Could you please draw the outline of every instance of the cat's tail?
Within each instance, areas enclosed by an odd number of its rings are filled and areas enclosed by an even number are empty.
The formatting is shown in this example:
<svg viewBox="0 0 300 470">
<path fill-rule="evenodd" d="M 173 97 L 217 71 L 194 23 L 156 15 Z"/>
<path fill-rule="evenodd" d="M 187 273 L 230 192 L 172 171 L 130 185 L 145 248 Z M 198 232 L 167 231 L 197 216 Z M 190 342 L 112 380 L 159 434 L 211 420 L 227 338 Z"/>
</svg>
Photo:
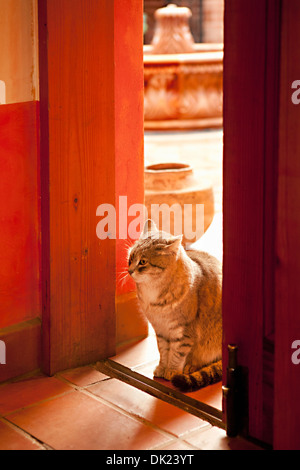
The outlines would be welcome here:
<svg viewBox="0 0 300 470">
<path fill-rule="evenodd" d="M 222 360 L 220 360 L 190 374 L 178 374 L 174 376 L 171 381 L 173 385 L 183 392 L 195 391 L 199 389 L 218 382 L 222 379 Z"/>
</svg>

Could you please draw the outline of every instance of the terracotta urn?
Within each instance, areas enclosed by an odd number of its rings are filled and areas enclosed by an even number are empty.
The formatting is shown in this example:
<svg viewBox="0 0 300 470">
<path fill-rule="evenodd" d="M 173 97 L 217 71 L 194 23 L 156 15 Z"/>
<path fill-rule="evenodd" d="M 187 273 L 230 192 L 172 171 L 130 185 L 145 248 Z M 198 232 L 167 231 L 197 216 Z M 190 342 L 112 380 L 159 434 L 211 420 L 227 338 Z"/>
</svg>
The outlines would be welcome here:
<svg viewBox="0 0 300 470">
<path fill-rule="evenodd" d="M 192 15 L 191 10 L 186 7 L 178 7 L 174 4 L 170 4 L 166 7 L 155 10 L 156 27 L 152 42 L 152 52 L 155 54 L 165 54 L 188 53 L 194 51 L 194 40 L 190 30 L 188 21 Z"/>
<path fill-rule="evenodd" d="M 149 218 L 152 218 L 160 230 L 168 231 L 174 235 L 178 235 L 183 234 L 183 244 L 186 245 L 193 243 L 202 236 L 212 222 L 214 214 L 214 196 L 211 184 L 203 180 L 200 175 L 195 172 L 191 166 L 185 163 L 162 163 L 145 166 L 145 205 L 147 209 Z"/>
</svg>

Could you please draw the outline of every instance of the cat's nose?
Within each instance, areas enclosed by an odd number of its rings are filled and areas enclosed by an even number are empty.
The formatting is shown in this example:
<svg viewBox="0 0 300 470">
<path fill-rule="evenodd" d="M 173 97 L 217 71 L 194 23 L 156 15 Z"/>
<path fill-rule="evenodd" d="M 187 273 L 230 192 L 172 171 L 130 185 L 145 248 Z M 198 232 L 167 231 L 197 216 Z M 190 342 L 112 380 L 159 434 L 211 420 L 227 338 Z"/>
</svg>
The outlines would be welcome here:
<svg viewBox="0 0 300 470">
<path fill-rule="evenodd" d="M 130 268 L 128 268 L 128 272 L 131 276 L 134 271 L 134 269 Z"/>
</svg>

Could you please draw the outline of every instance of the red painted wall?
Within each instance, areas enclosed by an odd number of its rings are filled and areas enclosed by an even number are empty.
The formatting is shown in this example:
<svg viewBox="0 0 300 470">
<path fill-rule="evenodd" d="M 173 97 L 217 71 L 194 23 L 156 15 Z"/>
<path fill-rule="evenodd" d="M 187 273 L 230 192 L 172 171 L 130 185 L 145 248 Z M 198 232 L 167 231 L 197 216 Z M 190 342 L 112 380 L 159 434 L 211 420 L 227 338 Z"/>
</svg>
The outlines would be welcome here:
<svg viewBox="0 0 300 470">
<path fill-rule="evenodd" d="M 28 102 L 0 106 L 0 234 L 0 334 L 2 328 L 17 324 L 37 317 L 41 314 L 40 291 L 40 228 L 39 205 L 40 192 L 39 187 L 39 166 L 38 157 L 39 139 L 38 122 L 39 106 L 37 102 Z"/>
</svg>

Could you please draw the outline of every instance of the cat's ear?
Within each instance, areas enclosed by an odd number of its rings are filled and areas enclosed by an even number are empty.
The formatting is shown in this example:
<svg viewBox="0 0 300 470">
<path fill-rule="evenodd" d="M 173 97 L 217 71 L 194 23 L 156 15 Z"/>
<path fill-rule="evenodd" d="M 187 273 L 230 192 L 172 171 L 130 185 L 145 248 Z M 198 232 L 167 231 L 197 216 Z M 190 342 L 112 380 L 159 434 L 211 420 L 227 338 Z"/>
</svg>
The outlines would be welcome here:
<svg viewBox="0 0 300 470">
<path fill-rule="evenodd" d="M 168 241 L 167 247 L 166 247 L 168 251 L 171 251 L 177 253 L 178 250 L 180 246 L 182 241 L 183 235 L 178 235 L 180 236 L 175 236 L 173 237 L 169 240 Z"/>
<path fill-rule="evenodd" d="M 156 224 L 150 219 L 149 219 L 145 222 L 143 230 L 141 234 L 141 238 L 146 238 L 148 235 L 150 231 L 152 234 L 158 232 L 158 230 Z"/>
</svg>

